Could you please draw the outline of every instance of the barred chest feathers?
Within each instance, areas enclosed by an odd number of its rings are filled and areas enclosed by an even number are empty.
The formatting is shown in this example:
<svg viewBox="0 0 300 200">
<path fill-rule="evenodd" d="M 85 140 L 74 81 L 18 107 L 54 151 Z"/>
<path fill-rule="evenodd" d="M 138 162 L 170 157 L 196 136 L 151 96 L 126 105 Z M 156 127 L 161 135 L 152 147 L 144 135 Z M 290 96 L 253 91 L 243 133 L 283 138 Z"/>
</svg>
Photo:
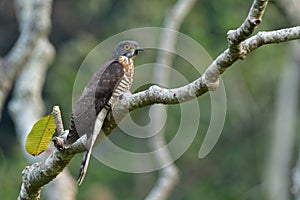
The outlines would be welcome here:
<svg viewBox="0 0 300 200">
<path fill-rule="evenodd" d="M 129 58 L 125 56 L 120 56 L 118 60 L 121 64 L 122 64 L 125 75 L 130 79 L 130 87 L 127 89 L 130 89 L 133 78 L 134 71 L 134 67 L 133 58 Z"/>
<path fill-rule="evenodd" d="M 113 108 L 119 97 L 119 96 L 128 91 L 129 91 L 132 85 L 134 72 L 134 67 L 133 58 L 129 58 L 125 56 L 120 56 L 118 60 L 121 65 L 123 66 L 124 74 L 120 81 L 117 85 L 113 92 L 112 96 L 109 101 L 108 104 Z"/>
</svg>

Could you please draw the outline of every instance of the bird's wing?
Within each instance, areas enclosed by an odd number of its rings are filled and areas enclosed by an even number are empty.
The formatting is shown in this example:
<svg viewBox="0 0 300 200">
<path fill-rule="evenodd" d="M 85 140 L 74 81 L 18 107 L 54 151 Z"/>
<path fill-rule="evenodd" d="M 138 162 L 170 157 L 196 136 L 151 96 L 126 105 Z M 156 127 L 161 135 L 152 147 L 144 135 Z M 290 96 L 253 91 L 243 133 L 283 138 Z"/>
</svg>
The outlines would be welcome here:
<svg viewBox="0 0 300 200">
<path fill-rule="evenodd" d="M 107 63 L 95 73 L 89 83 L 85 88 L 80 98 L 77 102 L 72 112 L 71 116 L 71 120 L 70 131 L 67 137 L 67 143 L 71 144 L 84 134 L 88 134 L 87 135 L 88 140 L 93 133 L 96 118 L 98 114 L 104 107 L 108 102 L 113 93 L 114 89 L 123 75 L 124 75 L 124 71 L 122 65 L 117 61 L 112 61 Z M 89 145 L 87 145 L 87 149 L 89 149 Z"/>
<path fill-rule="evenodd" d="M 93 115 L 86 113 L 91 119 L 88 121 L 82 121 L 85 123 L 81 126 L 84 126 L 86 131 L 87 129 L 91 132 L 86 132 L 87 136 L 86 151 L 83 158 L 79 172 L 78 179 L 78 184 L 81 184 L 85 176 L 88 167 L 90 156 L 91 156 L 92 148 L 101 130 L 104 121 L 107 114 L 110 109 L 108 103 L 116 87 L 122 78 L 124 74 L 123 68 L 121 64 L 117 62 L 113 62 L 105 69 L 101 75 L 98 81 L 96 86 L 93 82 L 92 84 L 95 89 L 92 93 L 87 96 L 94 97 L 94 102 L 87 105 L 94 104 L 93 110 L 94 108 Z M 81 112 L 79 116 L 84 116 Z M 94 119 L 94 113 L 96 113 L 96 117 Z M 95 81 L 94 77 L 91 82 Z M 87 118 L 79 118 L 84 120 Z M 89 89 L 90 87 L 85 88 Z"/>
<path fill-rule="evenodd" d="M 100 132 L 105 118 L 109 110 L 109 106 L 108 104 L 109 100 L 112 96 L 114 90 L 122 78 L 124 74 L 124 70 L 122 65 L 118 61 L 114 61 L 109 64 L 105 67 L 101 69 L 93 75 L 92 79 L 82 93 L 81 97 L 76 104 L 73 110 L 71 120 L 71 127 L 73 131 L 70 132 L 67 138 L 67 141 L 76 138 L 74 135 L 81 136 L 85 134 L 87 135 L 86 151 L 84 154 L 80 168 L 78 178 L 78 184 L 81 184 L 85 176 L 89 162 L 93 146 Z"/>
</svg>

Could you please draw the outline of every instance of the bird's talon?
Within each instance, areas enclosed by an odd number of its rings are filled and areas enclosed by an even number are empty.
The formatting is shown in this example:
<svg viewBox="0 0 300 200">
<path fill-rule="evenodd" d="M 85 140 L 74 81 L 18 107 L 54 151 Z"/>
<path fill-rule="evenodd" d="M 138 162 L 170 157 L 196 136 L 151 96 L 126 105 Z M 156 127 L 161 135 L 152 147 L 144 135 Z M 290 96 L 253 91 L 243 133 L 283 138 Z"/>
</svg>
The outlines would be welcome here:
<svg viewBox="0 0 300 200">
<path fill-rule="evenodd" d="M 55 147 L 59 150 L 60 150 L 60 151 L 65 149 L 65 144 L 64 146 L 65 143 L 63 138 L 58 137 L 54 137 L 52 140 L 54 144 Z"/>
</svg>

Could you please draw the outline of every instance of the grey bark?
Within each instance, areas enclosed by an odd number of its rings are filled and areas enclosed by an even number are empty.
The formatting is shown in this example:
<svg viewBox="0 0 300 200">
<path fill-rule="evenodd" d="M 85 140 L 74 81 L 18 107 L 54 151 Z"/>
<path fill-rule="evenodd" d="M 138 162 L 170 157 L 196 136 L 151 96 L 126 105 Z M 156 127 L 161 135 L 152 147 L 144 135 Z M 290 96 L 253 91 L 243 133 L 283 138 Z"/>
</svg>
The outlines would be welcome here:
<svg viewBox="0 0 300 200">
<path fill-rule="evenodd" d="M 300 50 L 300 44 L 298 41 L 290 44 L 290 56 L 291 54 L 290 62 L 284 66 L 281 78 L 279 82 L 275 107 L 275 116 L 272 135 L 271 136 L 269 154 L 266 165 L 265 174 L 265 183 L 264 185 L 266 198 L 274 200 L 278 199 L 283 200 L 291 198 L 291 192 L 295 194 L 295 199 L 300 199 L 300 187 L 298 179 L 300 166 L 295 165 L 294 174 L 291 174 L 291 166 L 293 155 L 293 148 L 295 144 L 296 130 L 296 121 L 298 118 L 298 113 L 297 113 L 299 101 L 299 97 L 300 72 L 299 68 L 300 64 L 300 60 L 298 54 Z M 300 9 L 300 0 L 283 0 L 278 2 L 283 9 L 285 10 L 286 16 L 292 23 L 300 23 L 300 17 L 297 11 Z M 292 176 L 293 188 L 290 187 L 291 178 Z"/>
<path fill-rule="evenodd" d="M 169 151 L 166 149 L 155 154 L 155 162 L 162 164 L 165 163 L 172 163 L 172 164 L 164 168 L 160 169 L 159 173 L 159 177 L 155 185 L 145 199 L 150 200 L 162 200 L 167 199 L 170 194 L 179 180 L 179 173 L 176 165 L 171 162 L 172 159 Z M 165 24 L 165 28 L 177 31 L 180 27 L 185 17 L 189 12 L 194 4 L 195 4 L 195 0 L 178 0 L 171 10 L 167 13 L 164 24 Z M 167 31 L 163 31 L 160 38 L 160 49 L 175 49 L 177 34 L 174 32 Z M 167 85 L 170 79 L 170 75 L 168 71 L 164 70 L 158 65 L 153 69 L 153 81 L 160 84 Z M 148 139 L 148 143 L 150 148 L 154 153 L 159 151 L 154 151 L 166 145 L 164 134 L 165 130 L 162 130 L 160 133 Z M 155 127 L 163 127 L 163 110 L 159 107 L 155 106 L 153 111 L 157 115 L 151 120 L 153 120 L 148 130 L 149 134 L 147 135 L 152 135 L 152 131 L 155 130 Z M 161 51 L 157 56 L 157 63 L 167 66 L 172 66 L 172 55 Z"/>
<path fill-rule="evenodd" d="M 53 46 L 48 40 L 48 33 L 51 25 L 50 14 L 51 16 L 52 1 L 16 0 L 15 3 L 15 8 L 20 30 L 23 43 L 17 43 L 14 51 L 11 52 L 7 58 L 5 65 L 3 65 L 9 75 L 6 81 L 10 84 L 15 83 L 12 100 L 9 103 L 9 111 L 14 122 L 18 140 L 26 158 L 31 163 L 44 159 L 52 150 L 48 150 L 37 158 L 34 158 L 25 152 L 25 143 L 27 135 L 36 121 L 41 118 L 44 113 L 44 105 L 42 97 L 42 90 L 47 70 L 54 57 L 55 51 Z M 46 187 L 47 194 L 47 199 L 63 199 L 61 195 L 56 196 L 53 190 L 54 185 L 58 188 L 63 188 L 64 185 L 74 185 L 72 178 L 65 170 L 57 180 L 53 182 L 52 187 Z M 75 197 L 76 191 L 71 189 L 67 191 L 74 194 L 64 199 L 70 199 L 69 197 Z M 3 98 L 8 90 L 6 91 L 2 91 Z M 32 26 L 39 26 L 35 29 L 31 30 Z M 37 31 L 35 33 L 31 31 Z M 19 65 L 19 68 L 15 67 Z M 16 74 L 19 74 L 17 78 Z"/>
<path fill-rule="evenodd" d="M 290 199 L 290 172 L 294 142 L 296 134 L 296 121 L 297 117 L 300 76 L 300 69 L 298 63 L 294 62 L 300 49 L 300 42 L 292 44 L 291 52 L 294 58 L 291 59 L 292 63 L 287 63 L 283 70 L 279 83 L 278 88 L 275 106 L 275 116 L 272 134 L 270 137 L 270 151 L 267 157 L 266 169 L 264 187 L 266 194 L 266 199 L 273 200 L 286 200 Z"/>
<path fill-rule="evenodd" d="M 15 2 L 16 6 L 16 10 L 17 16 L 19 23 L 20 34 L 16 42 L 10 51 L 4 57 L 0 58 L 0 118 L 1 120 L 2 109 L 4 104 L 6 100 L 7 95 L 11 88 L 18 75 L 26 63 L 28 59 L 31 55 L 37 43 L 41 37 L 47 36 L 50 28 L 50 16 L 51 10 L 52 0 L 38 1 L 40 0 L 25 0 L 23 1 L 19 0 Z M 31 12 L 31 10 L 35 10 L 35 12 Z"/>
</svg>

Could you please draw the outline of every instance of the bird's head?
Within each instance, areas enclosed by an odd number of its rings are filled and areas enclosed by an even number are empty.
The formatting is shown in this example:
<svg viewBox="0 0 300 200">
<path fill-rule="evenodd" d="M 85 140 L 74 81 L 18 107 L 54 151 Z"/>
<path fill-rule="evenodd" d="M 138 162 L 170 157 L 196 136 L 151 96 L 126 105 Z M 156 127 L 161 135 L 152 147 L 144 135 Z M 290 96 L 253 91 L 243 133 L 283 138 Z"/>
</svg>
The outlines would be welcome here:
<svg viewBox="0 0 300 200">
<path fill-rule="evenodd" d="M 119 43 L 118 44 L 115 48 L 114 50 L 113 57 L 118 58 L 120 56 L 125 56 L 129 58 L 131 58 L 137 55 L 139 51 L 143 51 L 143 48 L 135 41 L 126 40 Z"/>
</svg>

